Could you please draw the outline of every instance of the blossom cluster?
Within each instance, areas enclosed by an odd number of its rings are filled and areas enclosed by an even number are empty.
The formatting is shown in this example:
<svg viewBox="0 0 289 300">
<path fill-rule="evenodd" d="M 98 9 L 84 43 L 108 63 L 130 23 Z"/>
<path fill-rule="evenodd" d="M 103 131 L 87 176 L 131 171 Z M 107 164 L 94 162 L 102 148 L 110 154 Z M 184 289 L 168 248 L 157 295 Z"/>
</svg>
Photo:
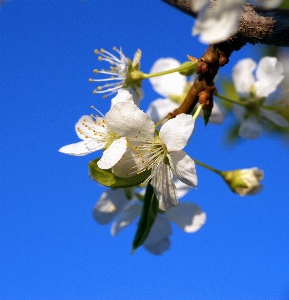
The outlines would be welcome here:
<svg viewBox="0 0 289 300">
<path fill-rule="evenodd" d="M 196 66 L 192 63 L 182 63 L 172 58 L 162 58 L 155 62 L 149 74 L 140 71 L 141 50 L 136 51 L 133 61 L 126 57 L 122 50 L 115 49 L 120 58 L 103 49 L 94 51 L 100 55 L 99 59 L 109 62 L 110 70 L 94 70 L 95 74 L 111 75 L 107 78 L 89 80 L 93 82 L 101 82 L 105 84 L 96 88 L 93 93 L 109 93 L 105 96 L 116 94 L 111 100 L 111 109 L 104 115 L 93 107 L 95 114 L 82 116 L 75 126 L 76 133 L 81 141 L 61 147 L 59 152 L 80 157 L 102 149 L 101 157 L 93 161 L 90 169 L 92 178 L 111 188 L 103 193 L 93 210 L 93 216 L 98 223 L 107 224 L 115 219 L 110 232 L 115 236 L 125 227 L 132 223 L 140 214 L 141 218 L 148 218 L 148 225 L 136 247 L 142 244 L 151 253 L 160 254 L 169 248 L 171 231 L 170 221 L 174 222 L 185 232 L 196 232 L 206 222 L 206 215 L 197 204 L 186 202 L 178 203 L 178 199 L 188 192 L 190 188 L 198 186 L 195 162 L 221 176 L 233 192 L 242 196 L 255 194 L 261 191 L 262 187 L 260 183 L 264 176 L 263 171 L 256 168 L 227 171 L 219 171 L 191 158 L 184 150 L 194 130 L 196 119 L 202 107 L 200 106 L 193 115 L 182 113 L 171 119 L 166 116 L 183 102 L 194 79 L 193 71 Z M 288 126 L 288 122 L 270 106 L 266 105 L 266 98 L 275 91 L 284 77 L 284 67 L 275 57 L 264 57 L 257 65 L 251 58 L 240 60 L 233 70 L 233 81 L 240 100 L 225 99 L 233 103 L 232 109 L 239 121 L 239 136 L 250 139 L 256 138 L 261 134 L 265 119 L 281 127 Z M 163 97 L 151 102 L 146 112 L 139 108 L 143 94 L 141 81 L 148 78 L 154 90 Z M 212 111 L 209 122 L 220 125 L 225 119 L 225 110 L 215 102 Z M 152 201 L 147 212 L 145 208 L 147 201 Z M 157 210 L 153 208 L 153 199 L 157 200 Z M 150 185 L 153 189 L 153 193 L 147 195 Z M 257 67 L 256 76 L 252 73 Z M 192 77 L 184 76 L 183 72 Z"/>
</svg>

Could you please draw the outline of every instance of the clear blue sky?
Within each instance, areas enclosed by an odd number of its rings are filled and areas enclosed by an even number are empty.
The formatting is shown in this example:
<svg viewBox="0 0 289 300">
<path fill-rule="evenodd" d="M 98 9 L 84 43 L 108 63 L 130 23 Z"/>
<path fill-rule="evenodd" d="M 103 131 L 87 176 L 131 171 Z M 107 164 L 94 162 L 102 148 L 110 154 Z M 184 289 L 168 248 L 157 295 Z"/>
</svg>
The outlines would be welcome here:
<svg viewBox="0 0 289 300">
<path fill-rule="evenodd" d="M 207 214 L 207 223 L 196 234 L 186 234 L 173 225 L 172 248 L 161 256 L 153 256 L 142 248 L 130 255 L 131 243 L 136 228 L 135 224 L 124 230 L 116 238 L 110 237 L 109 226 L 98 225 L 92 218 L 92 208 L 105 189 L 88 179 L 87 163 L 100 154 L 81 157 L 66 156 L 57 151 L 61 146 L 78 141 L 73 127 L 81 115 L 92 113 L 89 106 L 93 105 L 105 113 L 111 102 L 91 93 L 95 86 L 87 80 L 100 64 L 93 52 L 95 48 L 122 47 L 125 54 L 131 58 L 138 47 L 143 51 L 142 70 L 148 72 L 155 60 L 161 57 L 172 57 L 184 61 L 187 54 L 199 57 L 206 47 L 191 36 L 192 19 L 160 1 L 107 0 L 103 1 L 77 0 L 44 1 L 12 0 L 0 9 L 1 25 L 1 137 L 1 285 L 0 298 L 4 300 L 65 299 L 238 299 L 289 299 L 289 186 L 288 181 L 289 151 L 288 144 L 278 138 L 266 135 L 254 141 L 244 141 L 231 148 L 223 144 L 223 136 L 231 121 L 227 120 L 223 126 L 209 125 L 205 128 L 200 119 L 187 151 L 191 156 L 224 170 L 257 166 L 265 171 L 264 190 L 256 197 L 242 197 L 232 194 L 219 177 L 198 167 L 199 187 L 182 199 L 198 203 Z M 257 48 L 248 46 L 232 56 L 230 64 L 221 72 L 229 75 L 237 59 L 251 56 L 258 61 L 260 53 Z M 159 96 L 151 89 L 150 83 L 144 82 L 145 98 L 140 107 L 145 110 L 150 102 Z"/>
</svg>

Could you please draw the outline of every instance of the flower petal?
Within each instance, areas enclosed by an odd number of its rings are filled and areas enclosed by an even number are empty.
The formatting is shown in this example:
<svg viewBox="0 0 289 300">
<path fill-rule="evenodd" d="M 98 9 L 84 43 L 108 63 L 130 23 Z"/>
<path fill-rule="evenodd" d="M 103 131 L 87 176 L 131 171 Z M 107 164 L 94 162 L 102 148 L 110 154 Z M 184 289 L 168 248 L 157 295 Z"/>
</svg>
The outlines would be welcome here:
<svg viewBox="0 0 289 300">
<path fill-rule="evenodd" d="M 148 236 L 143 244 L 144 248 L 151 253 L 156 255 L 160 255 L 165 251 L 169 249 L 171 243 L 170 242 L 169 237 L 172 233 L 171 225 L 167 219 L 159 215 L 157 215 L 157 217 L 154 223 Z"/>
<path fill-rule="evenodd" d="M 191 115 L 184 114 L 180 114 L 175 118 L 169 120 L 161 127 L 159 135 L 163 143 L 166 145 L 168 152 L 173 151 L 178 151 L 182 149 L 186 146 L 189 139 L 193 131 L 195 122 Z"/>
<path fill-rule="evenodd" d="M 209 122 L 213 124 L 222 124 L 225 118 L 225 113 L 221 106 L 214 102 L 214 103 L 210 118 L 209 117 Z"/>
<path fill-rule="evenodd" d="M 244 138 L 251 139 L 255 139 L 259 137 L 262 134 L 263 130 L 262 126 L 253 115 L 242 121 L 239 130 L 239 135 Z"/>
<path fill-rule="evenodd" d="M 245 113 L 246 113 L 246 109 L 243 107 L 242 106 L 233 104 L 233 111 L 237 118 L 239 122 L 243 122 Z"/>
<path fill-rule="evenodd" d="M 288 127 L 288 125 L 289 125 L 287 121 L 284 117 L 279 114 L 275 112 L 270 110 L 264 109 L 261 108 L 260 111 L 261 116 L 262 116 L 266 118 L 271 121 L 277 125 L 281 127 Z"/>
<path fill-rule="evenodd" d="M 178 205 L 167 210 L 166 211 L 165 213 L 168 219 L 169 220 L 175 223 L 183 230 L 188 233 L 196 232 L 196 231 L 200 229 L 205 222 L 206 220 L 206 215 L 201 209 L 199 206 L 193 203 L 185 202 L 179 202 Z"/>
<path fill-rule="evenodd" d="M 255 81 L 255 79 L 253 73 L 257 65 L 251 58 L 241 59 L 235 66 L 234 65 L 232 77 L 233 76 L 234 87 L 235 86 L 237 92 L 243 97 L 248 97 L 250 92 L 250 90 L 253 85 Z"/>
<path fill-rule="evenodd" d="M 149 80 L 152 85 L 154 90 L 161 95 L 165 97 L 169 96 L 171 94 L 175 94 L 179 95 L 183 93 L 186 85 L 187 81 L 186 77 L 177 72 L 165 75 L 151 78 Z M 154 73 L 168 70 L 172 69 L 177 68 L 181 65 L 180 62 L 173 58 L 161 58 L 156 61 L 149 73 Z"/>
<path fill-rule="evenodd" d="M 113 224 L 111 228 L 111 232 L 112 236 L 116 236 L 121 230 L 132 223 L 140 214 L 142 209 L 142 206 L 137 199 L 133 201 L 131 201 L 126 205 Z"/>
<path fill-rule="evenodd" d="M 196 187 L 198 182 L 198 179 L 196 173 L 195 164 L 193 160 L 183 151 L 179 151 L 174 151 L 170 152 L 167 156 L 168 156 L 170 162 L 170 166 L 174 173 L 179 179 L 179 180 L 188 185 Z"/>
<path fill-rule="evenodd" d="M 154 191 L 157 198 L 159 202 L 159 209 L 164 210 L 177 205 L 178 201 L 176 190 L 176 188 L 172 180 L 172 172 L 169 166 L 168 167 L 165 163 L 161 162 L 156 172 L 151 181 L 152 186 L 154 187 Z M 155 171 L 153 166 L 152 170 L 152 174 Z"/>
<path fill-rule="evenodd" d="M 87 139 L 87 140 L 72 144 L 67 145 L 62 147 L 58 150 L 59 152 L 71 155 L 78 156 L 83 156 L 96 151 L 104 148 L 106 144 L 105 142 L 99 142 L 92 139 Z"/>
<path fill-rule="evenodd" d="M 146 113 L 152 120 L 155 124 L 156 123 L 167 116 L 168 114 L 169 113 L 173 111 L 177 108 L 179 107 L 179 105 L 171 100 L 166 98 L 165 99 L 161 98 L 158 99 L 151 102 Z"/>
<path fill-rule="evenodd" d="M 200 41 L 204 43 L 213 44 L 226 40 L 237 32 L 238 27 L 239 19 L 242 9 L 243 0 L 221 0 L 223 1 L 213 2 L 216 4 L 213 6 L 211 5 L 211 1 L 207 1 L 206 5 L 199 11 L 197 20 L 193 29 L 193 35 L 200 34 Z"/>
<path fill-rule="evenodd" d="M 133 97 L 131 93 L 127 90 L 123 89 L 119 89 L 121 90 L 118 90 L 117 95 L 113 98 L 111 100 L 111 109 L 116 103 L 123 102 L 132 102 L 133 104 Z"/>
<path fill-rule="evenodd" d="M 124 153 L 125 153 L 127 146 L 127 142 L 125 137 L 123 137 L 113 141 L 113 142 L 109 147 L 109 148 L 104 151 L 102 157 L 97 163 L 98 167 L 102 169 L 109 169 L 113 167 L 121 158 Z"/>
<path fill-rule="evenodd" d="M 137 135 L 144 136 L 148 136 L 153 137 L 155 128 L 153 121 L 142 111 L 134 104 L 129 102 L 125 103 L 121 102 L 114 105 L 110 111 L 105 115 L 105 120 L 108 128 L 112 131 L 121 136 Z M 138 132 L 141 131 L 141 133 Z"/>
<path fill-rule="evenodd" d="M 99 200 L 96 204 L 93 209 L 93 216 L 96 221 L 100 224 L 104 225 L 110 223 L 115 217 L 123 208 L 128 201 L 126 198 L 124 193 L 122 189 L 107 189 L 101 196 Z"/>
<path fill-rule="evenodd" d="M 177 195 L 178 199 L 179 199 L 186 195 L 192 188 L 192 186 L 187 185 L 181 181 L 175 176 L 173 176 L 173 181 L 176 187 L 177 191 Z"/>
<path fill-rule="evenodd" d="M 261 98 L 262 97 L 268 97 L 271 93 L 275 91 L 280 82 L 284 79 L 284 67 L 282 63 L 278 61 L 276 57 L 272 57 L 266 56 L 261 59 L 258 65 L 256 72 L 257 81 L 254 83 L 256 95 Z"/>
</svg>

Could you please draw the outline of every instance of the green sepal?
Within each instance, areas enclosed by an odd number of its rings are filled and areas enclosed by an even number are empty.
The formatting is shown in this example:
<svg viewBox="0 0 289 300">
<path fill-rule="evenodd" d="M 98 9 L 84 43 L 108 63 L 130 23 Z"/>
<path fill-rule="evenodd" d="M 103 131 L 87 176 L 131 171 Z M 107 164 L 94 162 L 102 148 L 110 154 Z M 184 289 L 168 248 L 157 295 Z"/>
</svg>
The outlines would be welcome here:
<svg viewBox="0 0 289 300">
<path fill-rule="evenodd" d="M 113 174 L 111 170 L 112 169 L 100 169 L 97 164 L 97 163 L 100 159 L 101 158 L 97 158 L 97 159 L 90 161 L 88 166 L 92 177 L 95 180 L 101 184 L 112 188 L 123 188 L 135 186 L 140 184 L 144 182 L 149 176 L 151 172 L 147 170 L 137 175 L 131 177 L 125 178 L 119 177 Z"/>
<path fill-rule="evenodd" d="M 208 106 L 204 108 L 203 109 L 203 113 L 205 127 L 208 123 L 211 115 L 212 110 L 212 106 Z"/>
<path fill-rule="evenodd" d="M 159 204 L 154 192 L 153 186 L 149 182 L 147 186 L 146 191 L 144 198 L 144 202 L 140 219 L 136 233 L 133 242 L 132 249 L 131 253 L 135 253 L 134 252 L 138 247 L 142 245 L 149 234 L 150 231 L 156 218 L 158 212 L 158 208 Z"/>
</svg>

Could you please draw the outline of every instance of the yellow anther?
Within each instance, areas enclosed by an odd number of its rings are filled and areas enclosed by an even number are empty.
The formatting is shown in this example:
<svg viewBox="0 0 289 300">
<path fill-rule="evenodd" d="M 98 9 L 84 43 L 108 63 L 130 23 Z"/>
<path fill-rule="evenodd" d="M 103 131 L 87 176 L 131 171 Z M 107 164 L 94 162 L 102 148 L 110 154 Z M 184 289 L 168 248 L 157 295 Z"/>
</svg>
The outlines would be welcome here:
<svg viewBox="0 0 289 300">
<path fill-rule="evenodd" d="M 135 136 L 135 138 L 138 138 L 138 136 Z"/>
<path fill-rule="evenodd" d="M 140 133 L 140 131 L 137 132 Z"/>
<path fill-rule="evenodd" d="M 94 109 L 94 106 L 92 104 L 91 108 Z"/>
<path fill-rule="evenodd" d="M 103 53 L 105 52 L 105 51 L 102 47 L 100 51 Z"/>
<path fill-rule="evenodd" d="M 89 78 L 89 82 L 93 82 L 93 79 L 91 78 Z"/>
<path fill-rule="evenodd" d="M 117 49 L 114 45 L 113 50 L 116 51 L 117 51 Z"/>
<path fill-rule="evenodd" d="M 86 122 L 86 119 L 83 119 L 83 122 Z"/>
<path fill-rule="evenodd" d="M 88 138 L 88 136 L 85 136 L 85 138 Z"/>
<path fill-rule="evenodd" d="M 96 70 L 95 68 L 93 71 L 94 74 L 97 74 L 98 72 L 97 68 Z"/>
<path fill-rule="evenodd" d="M 99 53 L 98 49 L 95 49 L 94 52 L 95 54 L 99 54 Z"/>
<path fill-rule="evenodd" d="M 103 89 L 101 88 L 103 87 L 99 86 L 98 85 L 97 90 L 101 91 Z"/>
<path fill-rule="evenodd" d="M 107 97 L 107 95 L 103 95 L 102 98 L 106 99 Z"/>
<path fill-rule="evenodd" d="M 102 61 L 103 59 L 100 55 L 98 58 L 99 61 Z"/>
<path fill-rule="evenodd" d="M 95 90 L 94 88 L 93 93 L 96 94 L 97 92 L 96 88 Z"/>
<path fill-rule="evenodd" d="M 112 75 L 113 76 L 110 76 L 111 79 L 116 77 Z"/>
<path fill-rule="evenodd" d="M 128 176 L 128 173 L 126 173 L 126 176 Z"/>
</svg>

